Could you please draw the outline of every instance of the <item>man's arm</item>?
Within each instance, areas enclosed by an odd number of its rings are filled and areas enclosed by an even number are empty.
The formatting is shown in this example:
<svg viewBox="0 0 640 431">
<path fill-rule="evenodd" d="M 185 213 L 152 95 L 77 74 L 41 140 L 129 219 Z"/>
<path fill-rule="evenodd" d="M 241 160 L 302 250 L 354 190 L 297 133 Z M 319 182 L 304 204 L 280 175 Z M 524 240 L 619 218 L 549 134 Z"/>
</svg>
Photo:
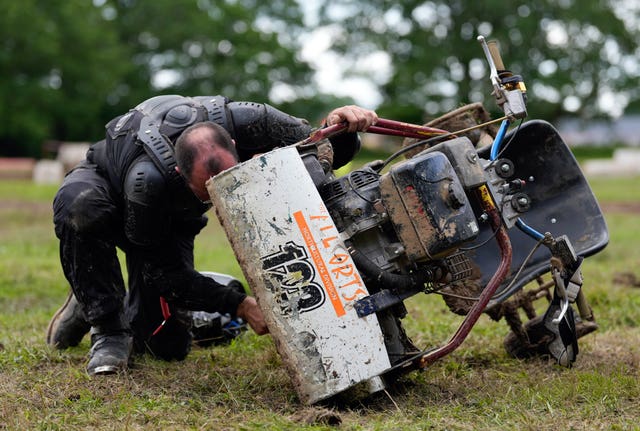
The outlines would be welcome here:
<svg viewBox="0 0 640 431">
<path fill-rule="evenodd" d="M 276 147 L 290 145 L 301 141 L 308 137 L 313 129 L 306 120 L 291 116 L 268 105 L 249 102 L 228 102 L 227 107 L 231 121 L 229 126 L 231 135 L 235 139 L 237 148 L 241 161 L 247 160 L 256 154 L 267 152 Z M 377 121 L 377 116 L 374 111 L 369 110 L 353 105 L 338 108 L 330 112 L 325 121 L 326 126 L 343 122 L 348 124 L 347 132 L 330 139 L 334 152 L 334 168 L 338 168 L 351 160 L 360 149 L 360 142 L 356 132 L 365 130 Z"/>
<path fill-rule="evenodd" d="M 267 104 L 248 102 L 230 102 L 226 105 L 230 120 L 230 133 L 236 143 L 236 148 L 240 157 L 241 161 L 247 160 L 257 154 L 267 152 L 277 147 L 290 145 L 298 142 L 308 137 L 311 132 L 312 128 L 307 121 L 287 114 Z"/>
<path fill-rule="evenodd" d="M 360 149 L 360 141 L 356 132 L 365 131 L 377 122 L 378 118 L 377 114 L 371 110 L 365 109 L 355 105 L 349 105 L 333 109 L 327 116 L 323 122 L 324 126 L 330 126 L 335 124 L 346 123 L 347 127 L 346 132 L 330 138 L 334 153 L 333 158 L 333 168 L 337 169 L 352 160 Z"/>
<path fill-rule="evenodd" d="M 226 313 L 243 318 L 259 334 L 266 333 L 266 325 L 255 300 L 233 288 L 221 284 L 195 270 L 192 263 L 193 239 L 205 224 L 194 215 L 193 220 L 177 220 L 171 217 L 167 201 L 172 200 L 163 177 L 150 160 L 142 157 L 130 169 L 124 183 L 125 215 L 125 235 L 134 248 L 128 252 L 136 253 L 146 261 L 141 272 L 146 283 L 157 288 L 158 294 L 163 297 L 172 305 L 191 310 Z"/>
</svg>

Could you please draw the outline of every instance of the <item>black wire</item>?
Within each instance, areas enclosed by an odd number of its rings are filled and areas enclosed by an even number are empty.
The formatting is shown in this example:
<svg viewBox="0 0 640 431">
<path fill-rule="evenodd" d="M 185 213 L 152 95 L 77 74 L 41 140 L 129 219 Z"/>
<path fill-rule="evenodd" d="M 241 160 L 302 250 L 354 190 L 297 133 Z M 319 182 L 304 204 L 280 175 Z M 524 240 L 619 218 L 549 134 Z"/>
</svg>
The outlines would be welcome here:
<svg viewBox="0 0 640 431">
<path fill-rule="evenodd" d="M 497 235 L 498 229 L 495 229 L 492 233 L 486 240 L 479 244 L 473 246 L 467 247 L 460 247 L 459 250 L 464 251 L 469 251 L 477 249 L 484 246 L 485 245 Z"/>
<path fill-rule="evenodd" d="M 527 256 L 523 262 L 520 266 L 517 272 L 513 277 L 512 281 L 501 291 L 508 291 L 514 285 L 516 281 L 520 276 L 525 267 L 528 262 L 533 256 L 533 255 L 543 242 L 544 238 L 540 238 L 542 239 L 538 240 Z"/>
<path fill-rule="evenodd" d="M 347 174 L 347 180 L 349 185 L 354 193 L 363 200 L 369 203 L 373 204 L 377 201 L 373 200 L 370 200 L 359 193 L 357 189 L 352 182 L 352 174 L 356 172 L 361 172 L 367 174 L 371 174 L 376 175 L 380 177 L 379 173 L 374 171 L 374 172 L 362 170 L 361 169 L 357 169 L 353 171 L 352 171 Z"/>
<path fill-rule="evenodd" d="M 419 141 L 413 144 L 403 148 L 397 151 L 387 158 L 379 168 L 378 171 L 380 171 L 396 158 L 405 153 L 417 147 L 426 145 L 434 141 L 449 137 L 455 134 L 450 132 L 446 134 L 435 136 L 428 139 Z"/>
<path fill-rule="evenodd" d="M 481 243 L 480 244 L 465 248 L 461 247 L 460 250 L 465 251 L 469 251 L 477 249 L 485 245 L 492 239 L 495 237 L 499 229 L 494 229 L 492 234 L 486 240 Z M 500 214 L 502 214 L 504 210 L 505 203 L 503 202 L 501 205 L 500 210 Z"/>
<path fill-rule="evenodd" d="M 522 263 L 519 267 L 518 271 L 516 272 L 508 286 L 501 290 L 501 292 L 508 291 L 515 283 L 520 276 L 526 265 L 540 245 L 542 244 L 543 240 L 538 240 Z M 474 301 L 478 301 L 480 297 L 470 297 L 447 292 L 437 291 L 438 292 L 433 292 L 442 296 L 448 296 Z M 493 300 L 499 295 L 497 291 L 492 297 Z"/>
<path fill-rule="evenodd" d="M 489 166 L 493 166 L 508 147 L 513 141 L 518 133 L 524 121 L 524 119 L 520 119 L 520 121 L 517 127 L 509 139 L 506 144 L 504 144 L 494 160 L 492 161 L 491 162 Z"/>
</svg>

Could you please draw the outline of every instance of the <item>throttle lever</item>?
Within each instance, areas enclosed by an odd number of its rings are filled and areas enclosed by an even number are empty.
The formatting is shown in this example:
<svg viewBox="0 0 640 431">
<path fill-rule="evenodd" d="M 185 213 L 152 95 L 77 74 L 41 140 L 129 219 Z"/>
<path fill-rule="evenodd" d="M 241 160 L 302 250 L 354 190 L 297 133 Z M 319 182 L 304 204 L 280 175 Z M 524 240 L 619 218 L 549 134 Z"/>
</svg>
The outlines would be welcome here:
<svg viewBox="0 0 640 431">
<path fill-rule="evenodd" d="M 506 70 L 499 52 L 498 45 L 496 41 L 487 42 L 483 35 L 476 38 L 480 42 L 490 69 L 490 80 L 494 88 L 493 93 L 496 99 L 497 104 L 502 108 L 506 116 L 514 118 L 523 118 L 527 116 L 525 95 L 526 93 L 526 88 L 520 76 L 515 76 Z M 500 74 L 506 79 L 501 79 Z M 509 77 L 509 82 L 506 81 Z"/>
<path fill-rule="evenodd" d="M 498 72 L 497 66 L 492 53 L 486 40 L 481 34 L 477 39 L 480 43 L 483 49 L 487 61 L 490 69 L 490 80 L 494 87 L 495 95 L 497 97 L 499 97 L 501 93 L 501 84 Z M 504 65 L 494 43 L 494 50 L 501 65 L 504 70 Z"/>
</svg>

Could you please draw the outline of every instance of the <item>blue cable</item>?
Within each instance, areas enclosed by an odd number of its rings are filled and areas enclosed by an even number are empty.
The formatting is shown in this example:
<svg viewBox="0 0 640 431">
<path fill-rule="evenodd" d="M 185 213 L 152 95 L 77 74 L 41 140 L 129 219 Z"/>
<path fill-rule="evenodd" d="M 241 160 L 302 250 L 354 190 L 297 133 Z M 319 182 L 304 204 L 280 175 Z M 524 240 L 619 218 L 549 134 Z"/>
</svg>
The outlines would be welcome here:
<svg viewBox="0 0 640 431">
<path fill-rule="evenodd" d="M 518 218 L 516 222 L 516 226 L 522 231 L 526 234 L 530 236 L 534 239 L 538 241 L 542 240 L 545 236 L 539 232 L 526 224 L 521 218 Z"/>
<path fill-rule="evenodd" d="M 233 319 L 225 325 L 225 328 L 236 328 L 242 326 L 234 319 Z"/>
<path fill-rule="evenodd" d="M 490 153 L 490 160 L 493 161 L 498 157 L 500 150 L 501 145 L 510 123 L 508 120 L 503 120 L 501 124 L 500 128 L 497 134 L 492 145 Z M 544 235 L 526 224 L 521 218 L 518 218 L 516 222 L 516 226 L 523 232 L 531 237 L 536 240 L 539 241 L 544 238 Z"/>
<path fill-rule="evenodd" d="M 500 128 L 493 142 L 490 154 L 490 160 L 493 161 L 496 159 L 499 153 L 500 147 L 505 136 L 508 128 L 510 124 L 509 120 L 503 120 L 501 124 Z"/>
</svg>

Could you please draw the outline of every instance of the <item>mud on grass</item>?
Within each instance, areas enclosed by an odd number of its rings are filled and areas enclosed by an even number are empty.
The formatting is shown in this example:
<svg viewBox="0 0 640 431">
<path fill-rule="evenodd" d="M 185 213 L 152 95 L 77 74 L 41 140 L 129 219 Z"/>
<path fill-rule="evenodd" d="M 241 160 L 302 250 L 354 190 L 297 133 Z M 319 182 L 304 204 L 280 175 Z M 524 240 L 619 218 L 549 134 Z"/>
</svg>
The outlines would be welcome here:
<svg viewBox="0 0 640 431">
<path fill-rule="evenodd" d="M 585 290 L 601 329 L 581 340 L 577 364 L 571 369 L 563 369 L 544 359 L 520 361 L 508 357 L 502 347 L 507 325 L 483 317 L 460 348 L 422 372 L 411 373 L 383 392 L 361 399 L 348 398 L 315 406 L 301 406 L 270 338 L 246 333 L 229 347 L 195 348 L 185 361 L 165 363 L 146 356 L 136 359 L 129 372 L 103 379 L 90 379 L 84 371 L 89 346 L 87 338 L 76 348 L 61 352 L 50 350 L 43 342 L 48 319 L 66 297 L 67 287 L 57 263 L 57 244 L 51 231 L 50 196 L 42 191 L 23 191 L 9 200 L 20 205 L 0 206 L 0 341 L 4 346 L 0 351 L 0 429 L 181 429 L 249 430 L 268 429 L 414 430 L 575 429 L 638 429 L 640 415 L 637 411 L 640 352 L 640 289 L 632 285 L 640 278 L 637 224 L 637 216 L 618 210 L 607 216 L 612 240 L 606 250 L 585 263 Z M 444 342 L 455 330 L 460 318 L 449 313 L 440 297 L 422 296 L 408 303 L 407 330 L 421 348 Z M 241 276 L 215 223 L 209 225 L 198 241 L 196 262 L 204 270 L 218 269 Z"/>
<path fill-rule="evenodd" d="M 466 342 L 455 352 L 424 371 L 407 375 L 387 391 L 361 399 L 342 399 L 315 406 L 300 405 L 270 339 L 246 333 L 229 347 L 195 348 L 186 361 L 166 363 L 146 356 L 137 358 L 128 373 L 97 379 L 88 377 L 84 371 L 89 340 L 84 340 L 79 347 L 61 353 L 44 347 L 39 328 L 23 328 L 24 339 L 1 332 L 7 346 L 0 356 L 0 421 L 8 429 L 224 429 L 242 430 L 275 429 L 413 430 L 433 429 L 473 430 L 506 429 L 532 430 L 549 429 L 561 425 L 567 429 L 633 429 L 638 418 L 636 403 L 639 398 L 640 328 L 622 327 L 594 333 L 582 340 L 579 358 L 573 369 L 561 368 L 544 359 L 521 361 L 508 357 L 500 345 L 506 328 L 483 317 Z M 434 328 L 435 338 L 447 333 L 449 328 Z"/>
<path fill-rule="evenodd" d="M 559 424 L 572 429 L 617 429 L 632 429 L 637 418 L 636 403 L 639 396 L 637 368 L 640 360 L 640 332 L 636 329 L 618 333 L 606 332 L 585 341 L 579 363 L 571 370 L 560 368 L 545 360 L 516 361 L 506 357 L 499 348 L 482 348 L 476 341 L 424 371 L 407 376 L 385 392 L 362 399 L 310 407 L 300 406 L 269 340 L 249 336 L 228 348 L 197 349 L 184 363 L 166 363 L 147 358 L 138 359 L 130 372 L 99 379 L 89 378 L 83 371 L 85 345 L 63 354 L 45 349 L 21 353 L 28 356 L 20 365 L 2 363 L 0 416 L 7 429 L 322 429 L 336 428 L 353 430 L 386 429 L 511 429 L 531 430 L 548 429 Z"/>
<path fill-rule="evenodd" d="M 22 358 L 2 362 L 0 378 L 0 418 L 6 429 L 338 429 L 357 430 L 382 429 L 510 429 L 539 430 L 562 424 L 563 428 L 590 429 L 632 429 L 637 418 L 636 401 L 640 395 L 637 384 L 640 332 L 634 331 L 602 333 L 584 343 L 579 362 L 570 371 L 543 360 L 516 361 L 505 356 L 497 344 L 485 348 L 476 340 L 425 371 L 408 375 L 387 391 L 361 400 L 344 400 L 317 406 L 304 406 L 299 403 L 269 339 L 247 335 L 229 348 L 198 349 L 184 362 L 165 363 L 146 357 L 137 359 L 134 367 L 126 373 L 101 379 L 89 378 L 84 372 L 86 344 L 65 353 L 53 352 L 45 348 L 17 350 Z M 628 341 L 636 347 L 629 350 Z"/>
</svg>

